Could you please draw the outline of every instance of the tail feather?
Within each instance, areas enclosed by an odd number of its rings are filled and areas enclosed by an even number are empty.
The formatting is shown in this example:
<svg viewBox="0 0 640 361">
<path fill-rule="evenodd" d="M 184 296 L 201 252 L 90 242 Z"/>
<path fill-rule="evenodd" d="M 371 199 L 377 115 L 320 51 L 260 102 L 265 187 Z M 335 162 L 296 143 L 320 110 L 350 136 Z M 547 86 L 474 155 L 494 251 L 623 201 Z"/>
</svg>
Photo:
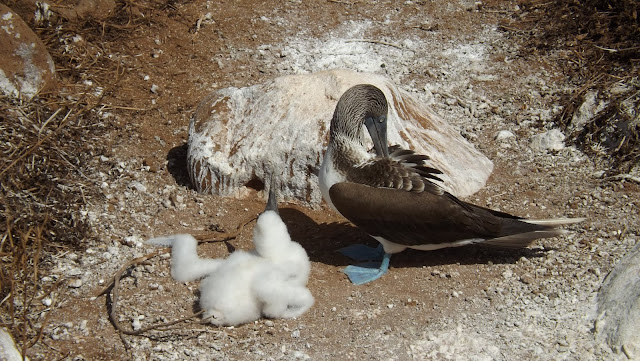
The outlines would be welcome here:
<svg viewBox="0 0 640 361">
<path fill-rule="evenodd" d="M 556 226 L 572 224 L 581 222 L 585 220 L 585 218 L 557 218 L 555 219 L 522 219 L 521 221 L 531 224 L 541 225 L 546 226 Z"/>
<path fill-rule="evenodd" d="M 145 243 L 159 246 L 172 247 L 171 274 L 174 279 L 180 282 L 194 281 L 203 277 L 213 272 L 220 266 L 223 261 L 222 259 L 206 259 L 200 258 L 197 254 L 197 240 L 192 236 L 188 234 L 177 234 L 177 235 L 158 237 L 149 240 Z"/>
<path fill-rule="evenodd" d="M 489 239 L 481 243 L 492 246 L 506 248 L 523 248 L 528 246 L 535 240 L 541 238 L 548 238 L 558 236 L 567 233 L 567 230 L 555 229 L 551 229 L 549 230 L 535 231 L 523 233 L 515 234 L 507 236 Z"/>
<path fill-rule="evenodd" d="M 499 247 L 508 248 L 522 248 L 528 246 L 535 240 L 541 238 L 546 238 L 555 237 L 569 232 L 555 227 L 581 222 L 586 218 L 558 218 L 556 219 L 509 219 L 507 223 L 503 227 L 503 236 L 486 240 L 482 244 Z"/>
</svg>

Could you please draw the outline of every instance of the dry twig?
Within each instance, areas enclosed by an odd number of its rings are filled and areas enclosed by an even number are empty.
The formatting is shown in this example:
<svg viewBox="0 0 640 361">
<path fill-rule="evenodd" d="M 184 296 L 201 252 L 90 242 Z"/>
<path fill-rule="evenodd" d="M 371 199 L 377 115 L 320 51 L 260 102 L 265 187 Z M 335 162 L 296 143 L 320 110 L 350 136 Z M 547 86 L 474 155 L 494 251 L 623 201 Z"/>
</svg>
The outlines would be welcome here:
<svg viewBox="0 0 640 361">
<path fill-rule="evenodd" d="M 606 178 L 609 180 L 618 180 L 631 181 L 640 184 L 640 177 L 629 174 L 619 174 Z"/>
<path fill-rule="evenodd" d="M 111 321 L 114 326 L 121 334 L 132 335 L 138 335 L 156 329 L 168 327 L 180 323 L 198 316 L 202 311 L 193 314 L 170 322 L 156 324 L 137 330 L 128 330 L 123 328 L 119 323 L 117 319 L 117 305 L 119 294 L 119 283 L 123 273 L 132 266 L 139 264 L 160 254 L 166 253 L 168 249 L 163 249 L 132 260 L 119 269 L 117 273 L 115 274 L 112 292 L 111 311 L 109 315 Z"/>
<path fill-rule="evenodd" d="M 345 40 L 345 42 L 362 42 L 378 44 L 382 45 L 389 46 L 402 50 L 403 48 L 399 45 L 387 42 L 375 40 L 373 39 L 347 39 L 349 40 Z"/>
<path fill-rule="evenodd" d="M 192 314 L 172 321 L 159 323 L 137 330 L 129 330 L 122 327 L 118 321 L 117 314 L 117 310 L 119 294 L 119 283 L 122 276 L 130 267 L 140 264 L 156 256 L 170 252 L 170 248 L 164 248 L 132 260 L 123 265 L 114 275 L 109 283 L 95 297 L 99 296 L 111 289 L 111 310 L 109 317 L 112 323 L 120 335 L 121 339 L 127 348 L 129 343 L 123 338 L 122 334 L 131 335 L 139 335 L 152 330 L 163 330 L 170 326 L 192 319 L 202 314 L 204 310 Z M 235 238 L 243 231 L 244 227 L 254 221 L 258 217 L 252 217 L 251 219 L 243 223 L 234 231 L 228 233 L 220 232 L 201 234 L 193 237 L 204 243 L 211 242 L 224 242 Z M 225 237 L 221 239 L 212 239 L 212 235 L 220 235 L 221 233 Z"/>
</svg>

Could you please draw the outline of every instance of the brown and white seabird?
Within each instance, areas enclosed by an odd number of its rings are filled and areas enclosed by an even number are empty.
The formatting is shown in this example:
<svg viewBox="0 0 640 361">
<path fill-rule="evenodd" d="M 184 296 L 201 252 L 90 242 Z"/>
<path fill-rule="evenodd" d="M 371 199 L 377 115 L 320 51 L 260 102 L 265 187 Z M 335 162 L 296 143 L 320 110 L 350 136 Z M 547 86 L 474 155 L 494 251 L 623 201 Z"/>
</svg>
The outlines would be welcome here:
<svg viewBox="0 0 640 361">
<path fill-rule="evenodd" d="M 395 146 L 388 148 L 386 126 L 388 105 L 383 92 L 373 85 L 361 84 L 350 88 L 339 99 L 330 126 L 330 139 L 319 174 L 320 187 L 325 201 L 343 216 L 381 243 L 383 249 L 374 250 L 361 245 L 355 245 L 343 250 L 344 255 L 359 260 L 383 259 L 380 265 L 365 264 L 361 266 L 348 266 L 344 271 L 355 284 L 363 284 L 381 277 L 388 269 L 390 255 L 410 248 L 420 250 L 432 250 L 478 243 L 502 247 L 519 248 L 528 246 L 535 239 L 557 236 L 566 232 L 557 226 L 583 221 L 583 218 L 564 218 L 539 220 L 527 219 L 464 202 L 442 189 L 438 184 L 440 171 L 426 166 L 427 157 Z M 376 155 L 367 151 L 365 128 L 373 141 Z"/>
</svg>

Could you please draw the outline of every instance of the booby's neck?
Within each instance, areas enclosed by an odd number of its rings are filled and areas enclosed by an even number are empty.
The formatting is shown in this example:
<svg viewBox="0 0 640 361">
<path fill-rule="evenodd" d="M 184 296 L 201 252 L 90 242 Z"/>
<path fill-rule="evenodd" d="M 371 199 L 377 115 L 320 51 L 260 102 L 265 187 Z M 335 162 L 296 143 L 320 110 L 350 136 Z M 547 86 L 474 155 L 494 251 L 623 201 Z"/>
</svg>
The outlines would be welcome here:
<svg viewBox="0 0 640 361">
<path fill-rule="evenodd" d="M 369 162 L 374 156 L 366 151 L 365 147 L 359 141 L 339 136 L 330 141 L 324 156 L 319 175 L 319 181 L 320 189 L 324 199 L 326 200 L 330 207 L 337 211 L 331 201 L 329 194 L 329 190 L 334 184 L 348 181 L 348 174 L 352 169 L 365 164 Z"/>
<path fill-rule="evenodd" d="M 339 134 L 333 138 L 329 144 L 328 149 L 332 149 L 331 154 L 334 164 L 343 172 L 347 172 L 351 168 L 356 167 L 367 162 L 375 156 L 369 153 L 363 143 L 364 143 L 363 139 L 356 139 Z"/>
</svg>

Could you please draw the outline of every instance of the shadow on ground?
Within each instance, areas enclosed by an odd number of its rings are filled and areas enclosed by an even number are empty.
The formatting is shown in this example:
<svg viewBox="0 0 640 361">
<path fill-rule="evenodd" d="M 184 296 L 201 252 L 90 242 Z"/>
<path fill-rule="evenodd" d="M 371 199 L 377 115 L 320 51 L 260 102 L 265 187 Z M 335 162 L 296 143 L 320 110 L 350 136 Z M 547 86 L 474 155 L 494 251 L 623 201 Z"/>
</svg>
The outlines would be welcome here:
<svg viewBox="0 0 640 361">
<path fill-rule="evenodd" d="M 167 162 L 167 169 L 178 185 L 186 187 L 190 189 L 195 189 L 191 183 L 189 176 L 187 164 L 187 154 L 188 144 L 184 143 L 171 149 L 167 154 L 166 158 Z"/>
</svg>

